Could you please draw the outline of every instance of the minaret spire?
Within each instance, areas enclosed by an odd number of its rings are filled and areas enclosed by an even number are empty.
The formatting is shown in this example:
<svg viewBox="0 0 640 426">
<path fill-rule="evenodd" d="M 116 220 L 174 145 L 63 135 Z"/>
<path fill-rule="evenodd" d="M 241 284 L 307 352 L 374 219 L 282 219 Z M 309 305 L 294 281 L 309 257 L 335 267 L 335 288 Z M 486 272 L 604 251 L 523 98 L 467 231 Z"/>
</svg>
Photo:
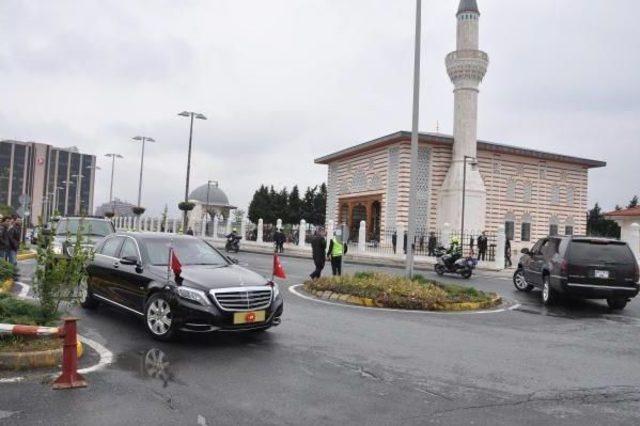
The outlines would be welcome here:
<svg viewBox="0 0 640 426">
<path fill-rule="evenodd" d="M 476 0 L 461 0 L 457 14 L 457 34 L 456 51 L 449 53 L 446 58 L 447 71 L 454 86 L 454 140 L 451 165 L 440 192 L 440 201 L 438 217 L 438 226 L 448 223 L 458 230 L 462 223 L 462 207 L 463 191 L 466 207 L 465 222 L 465 231 L 480 232 L 484 227 L 486 203 L 486 192 L 482 178 L 477 168 L 469 166 L 477 161 L 477 127 L 479 86 L 483 79 L 489 63 L 488 55 L 479 49 L 479 22 L 480 14 Z M 463 179 L 466 174 L 466 184 L 463 186 Z M 465 163 L 467 168 L 464 174 Z"/>
</svg>

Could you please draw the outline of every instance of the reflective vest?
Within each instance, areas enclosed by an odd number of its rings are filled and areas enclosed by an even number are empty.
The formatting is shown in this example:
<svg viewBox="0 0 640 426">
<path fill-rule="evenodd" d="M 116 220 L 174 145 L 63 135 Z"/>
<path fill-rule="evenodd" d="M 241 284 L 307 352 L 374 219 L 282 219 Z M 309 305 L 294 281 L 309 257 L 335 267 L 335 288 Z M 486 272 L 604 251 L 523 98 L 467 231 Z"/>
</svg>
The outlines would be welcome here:
<svg viewBox="0 0 640 426">
<path fill-rule="evenodd" d="M 339 257 L 343 255 L 343 245 L 336 239 L 338 238 L 334 238 L 333 241 L 332 251 L 331 253 L 332 257 Z"/>
</svg>

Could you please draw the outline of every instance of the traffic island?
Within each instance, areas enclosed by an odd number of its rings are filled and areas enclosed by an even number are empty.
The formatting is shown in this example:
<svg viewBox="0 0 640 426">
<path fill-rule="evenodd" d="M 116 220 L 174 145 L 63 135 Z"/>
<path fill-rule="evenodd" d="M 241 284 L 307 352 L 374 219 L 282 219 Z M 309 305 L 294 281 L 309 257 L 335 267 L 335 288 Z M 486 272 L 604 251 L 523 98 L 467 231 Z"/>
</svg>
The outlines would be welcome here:
<svg viewBox="0 0 640 426">
<path fill-rule="evenodd" d="M 43 339 L 29 339 L 16 337 L 10 342 L 0 342 L 0 370 L 20 370 L 38 368 L 56 367 L 62 363 L 63 350 L 61 338 L 55 337 Z M 83 346 L 79 340 L 77 343 L 77 355 L 79 359 L 84 353 Z"/>
<path fill-rule="evenodd" d="M 356 274 L 339 277 L 322 278 L 305 282 L 303 287 L 306 292 L 320 299 L 355 305 L 370 307 L 429 311 L 452 312 L 469 311 L 493 308 L 502 304 L 502 299 L 497 293 L 485 293 L 472 287 L 444 284 L 416 276 L 411 280 L 407 278 L 380 273 L 361 272 Z"/>
</svg>

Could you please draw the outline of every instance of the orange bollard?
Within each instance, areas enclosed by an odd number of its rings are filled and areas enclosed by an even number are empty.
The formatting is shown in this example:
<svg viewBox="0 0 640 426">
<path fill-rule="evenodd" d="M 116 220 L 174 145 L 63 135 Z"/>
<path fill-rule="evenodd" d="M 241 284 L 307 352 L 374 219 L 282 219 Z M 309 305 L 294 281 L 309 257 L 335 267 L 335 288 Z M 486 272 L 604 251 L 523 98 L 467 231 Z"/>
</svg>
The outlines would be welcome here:
<svg viewBox="0 0 640 426">
<path fill-rule="evenodd" d="M 78 318 L 64 318 L 64 324 L 62 332 L 63 341 L 62 374 L 53 382 L 53 389 L 69 389 L 73 388 L 86 387 L 87 383 L 82 375 L 77 372 L 78 361 L 77 356 L 77 323 Z"/>
</svg>

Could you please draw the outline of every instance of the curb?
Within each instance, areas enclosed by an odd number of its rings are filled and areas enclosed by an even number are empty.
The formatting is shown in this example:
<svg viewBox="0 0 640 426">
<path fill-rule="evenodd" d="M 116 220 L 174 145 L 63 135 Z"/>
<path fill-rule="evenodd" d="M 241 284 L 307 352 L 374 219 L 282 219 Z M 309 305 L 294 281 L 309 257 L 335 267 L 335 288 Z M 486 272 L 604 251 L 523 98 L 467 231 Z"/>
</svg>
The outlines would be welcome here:
<svg viewBox="0 0 640 426">
<path fill-rule="evenodd" d="M 37 257 L 37 252 L 31 251 L 32 252 L 19 254 L 17 256 L 17 260 L 20 261 L 34 259 Z"/>
<path fill-rule="evenodd" d="M 0 353 L 0 370 L 18 370 L 34 368 L 53 367 L 60 365 L 62 361 L 63 348 L 55 349 L 41 351 L 27 352 L 12 352 Z M 82 344 L 79 340 L 77 343 L 77 350 L 78 358 L 81 358 L 84 353 L 84 349 Z"/>
<path fill-rule="evenodd" d="M 6 293 L 10 293 L 12 289 L 14 284 L 14 280 L 12 278 L 8 278 L 8 279 L 1 283 L 0 286 L 0 294 Z"/>
<path fill-rule="evenodd" d="M 315 296 L 316 298 L 331 302 L 340 302 L 352 305 L 375 308 L 390 308 L 378 302 L 373 299 L 355 296 L 328 291 L 309 291 L 302 285 L 302 289 L 308 294 Z M 455 312 L 481 310 L 492 308 L 502 304 L 502 297 L 497 295 L 488 301 L 478 302 L 454 302 L 444 303 L 438 306 L 438 309 L 428 310 L 420 310 L 427 312 Z M 413 309 L 404 309 L 407 311 L 417 311 Z M 392 308 L 395 309 L 403 309 L 401 308 Z"/>
</svg>

